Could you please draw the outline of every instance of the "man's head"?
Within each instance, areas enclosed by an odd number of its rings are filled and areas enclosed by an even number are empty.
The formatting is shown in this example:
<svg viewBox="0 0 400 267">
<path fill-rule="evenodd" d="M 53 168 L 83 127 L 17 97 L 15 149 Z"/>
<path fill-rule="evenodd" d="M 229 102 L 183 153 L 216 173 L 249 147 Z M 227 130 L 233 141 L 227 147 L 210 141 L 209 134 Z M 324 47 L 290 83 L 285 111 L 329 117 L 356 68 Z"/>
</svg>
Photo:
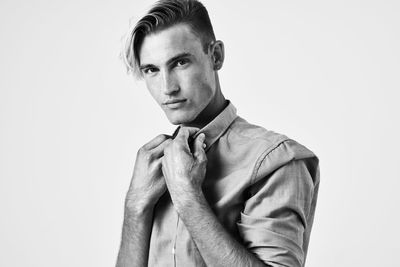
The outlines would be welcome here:
<svg viewBox="0 0 400 267">
<path fill-rule="evenodd" d="M 201 120 L 206 120 L 222 101 L 223 97 L 220 91 L 217 72 L 222 66 L 224 56 L 223 43 L 216 40 L 207 11 L 201 3 L 195 0 L 162 0 L 157 3 L 137 24 L 129 36 L 124 54 L 124 58 L 128 68 L 136 75 L 144 79 L 149 90 L 153 97 L 163 109 L 172 124 L 197 124 L 201 124 Z M 173 104 L 169 102 L 178 102 Z"/>
<path fill-rule="evenodd" d="M 144 17 L 139 20 L 129 35 L 127 41 L 124 53 L 124 59 L 128 69 L 136 75 L 141 76 L 140 67 L 140 59 L 139 54 L 144 38 L 148 35 L 159 32 L 177 24 L 184 24 L 188 25 L 195 35 L 199 37 L 202 43 L 204 51 L 206 54 L 209 44 L 215 40 L 215 36 L 211 22 L 207 11 L 203 4 L 195 0 L 160 0 L 152 7 Z"/>
</svg>

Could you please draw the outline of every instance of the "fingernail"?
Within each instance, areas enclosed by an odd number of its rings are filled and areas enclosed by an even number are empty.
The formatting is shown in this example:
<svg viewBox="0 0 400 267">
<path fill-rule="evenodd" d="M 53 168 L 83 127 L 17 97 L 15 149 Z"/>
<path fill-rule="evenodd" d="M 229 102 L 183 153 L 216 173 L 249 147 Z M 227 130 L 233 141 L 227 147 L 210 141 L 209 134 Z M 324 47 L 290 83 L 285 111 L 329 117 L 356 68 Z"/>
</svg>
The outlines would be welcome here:
<svg viewBox="0 0 400 267">
<path fill-rule="evenodd" d="M 203 141 L 205 140 L 205 134 L 203 133 L 202 132 L 199 136 L 200 140 Z"/>
<path fill-rule="evenodd" d="M 207 145 L 204 143 L 203 144 L 203 148 L 206 148 Z"/>
</svg>

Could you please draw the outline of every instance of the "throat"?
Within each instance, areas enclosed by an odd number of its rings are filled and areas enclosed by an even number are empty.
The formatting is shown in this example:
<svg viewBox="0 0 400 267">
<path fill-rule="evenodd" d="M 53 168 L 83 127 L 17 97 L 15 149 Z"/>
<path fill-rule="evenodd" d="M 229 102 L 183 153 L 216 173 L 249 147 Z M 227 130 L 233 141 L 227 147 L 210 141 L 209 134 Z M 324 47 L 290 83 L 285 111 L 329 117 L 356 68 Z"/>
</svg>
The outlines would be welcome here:
<svg viewBox="0 0 400 267">
<path fill-rule="evenodd" d="M 223 111 L 228 104 L 228 102 L 221 93 L 221 97 L 216 98 L 207 105 L 194 120 L 189 123 L 186 123 L 182 126 L 196 127 L 200 129 L 207 125 L 209 123 Z"/>
</svg>

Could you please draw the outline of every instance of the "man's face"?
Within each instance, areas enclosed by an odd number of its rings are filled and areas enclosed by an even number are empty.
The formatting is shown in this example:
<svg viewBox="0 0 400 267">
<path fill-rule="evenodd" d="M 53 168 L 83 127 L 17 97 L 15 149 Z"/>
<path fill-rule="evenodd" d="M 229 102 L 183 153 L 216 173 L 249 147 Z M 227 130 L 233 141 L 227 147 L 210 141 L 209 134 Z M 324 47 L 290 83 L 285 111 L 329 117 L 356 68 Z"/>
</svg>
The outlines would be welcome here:
<svg viewBox="0 0 400 267">
<path fill-rule="evenodd" d="M 140 68 L 146 83 L 148 89 L 153 97 L 161 107 L 172 124 L 187 124 L 195 120 L 203 109 L 205 109 L 214 97 L 216 89 L 216 79 L 210 55 L 205 53 L 200 38 L 193 34 L 189 26 L 185 24 L 178 24 L 164 30 L 149 35 L 144 38 L 139 54 L 140 58 Z"/>
</svg>

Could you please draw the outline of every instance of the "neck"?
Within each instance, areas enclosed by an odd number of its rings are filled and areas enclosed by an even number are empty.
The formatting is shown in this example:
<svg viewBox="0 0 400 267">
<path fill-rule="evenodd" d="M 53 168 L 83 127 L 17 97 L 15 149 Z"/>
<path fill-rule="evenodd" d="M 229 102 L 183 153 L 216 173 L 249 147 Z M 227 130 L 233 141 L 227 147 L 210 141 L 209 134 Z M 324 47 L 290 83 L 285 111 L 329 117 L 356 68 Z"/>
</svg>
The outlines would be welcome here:
<svg viewBox="0 0 400 267">
<path fill-rule="evenodd" d="M 188 126 L 193 127 L 202 128 L 210 122 L 222 112 L 226 106 L 227 102 L 220 89 L 219 85 L 218 83 L 216 93 L 212 100 L 206 107 L 197 117 L 197 118 L 189 123 L 186 123 L 182 125 L 184 126 Z"/>
</svg>

